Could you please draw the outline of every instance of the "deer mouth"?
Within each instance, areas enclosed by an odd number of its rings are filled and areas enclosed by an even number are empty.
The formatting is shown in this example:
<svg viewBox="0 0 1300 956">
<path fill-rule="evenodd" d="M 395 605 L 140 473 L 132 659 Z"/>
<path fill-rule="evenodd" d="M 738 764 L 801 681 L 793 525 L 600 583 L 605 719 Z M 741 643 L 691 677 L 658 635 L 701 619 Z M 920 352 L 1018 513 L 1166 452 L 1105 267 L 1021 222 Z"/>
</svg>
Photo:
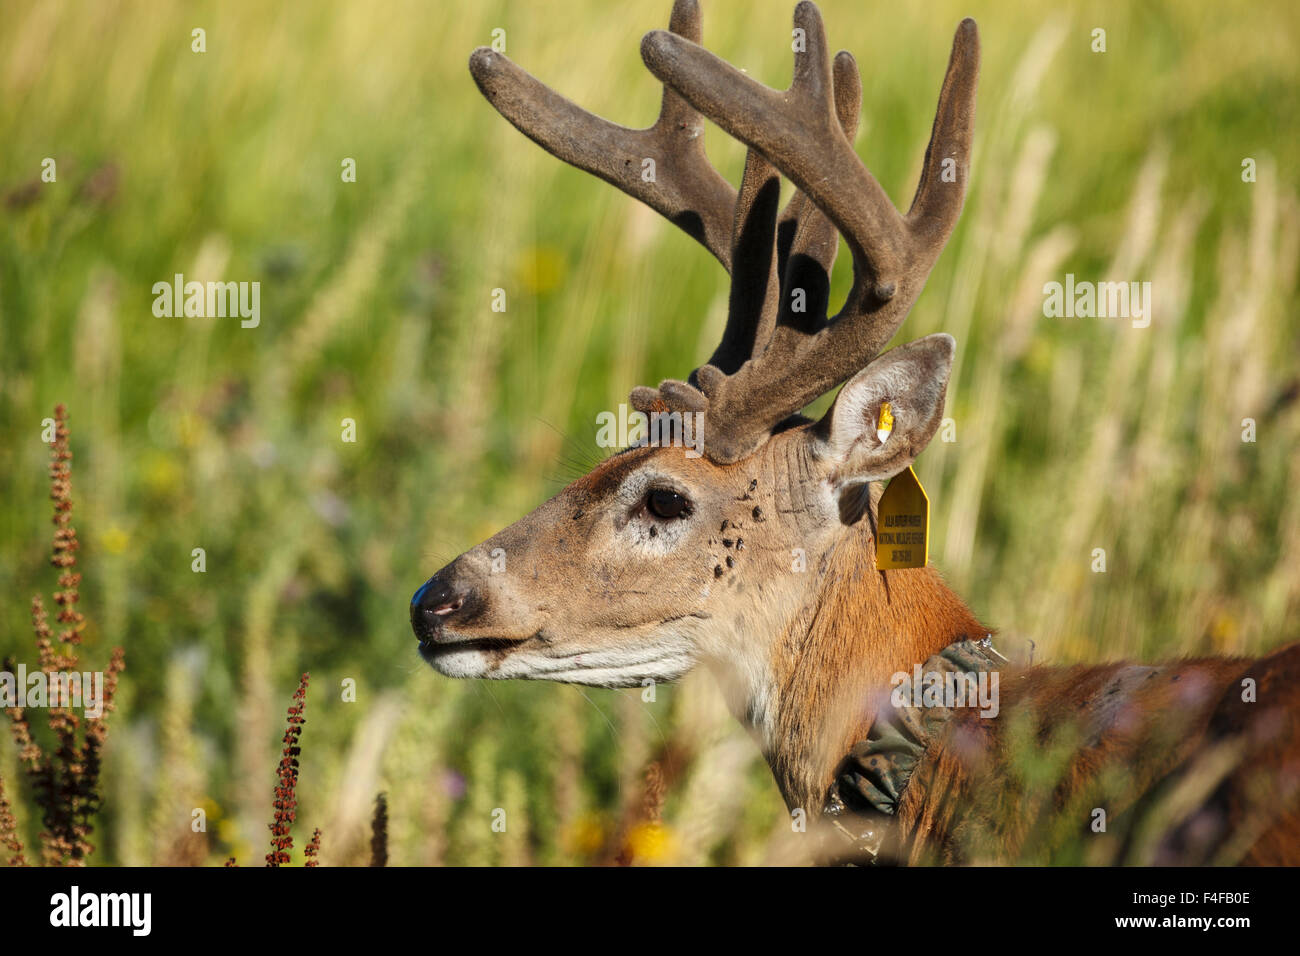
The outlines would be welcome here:
<svg viewBox="0 0 1300 956">
<path fill-rule="evenodd" d="M 533 635 L 525 638 L 507 638 L 493 637 L 457 639 L 436 641 L 429 637 L 419 641 L 418 652 L 426 662 L 431 663 L 438 659 L 455 653 L 475 651 L 490 655 L 503 656 L 512 649 L 532 639 Z"/>
</svg>

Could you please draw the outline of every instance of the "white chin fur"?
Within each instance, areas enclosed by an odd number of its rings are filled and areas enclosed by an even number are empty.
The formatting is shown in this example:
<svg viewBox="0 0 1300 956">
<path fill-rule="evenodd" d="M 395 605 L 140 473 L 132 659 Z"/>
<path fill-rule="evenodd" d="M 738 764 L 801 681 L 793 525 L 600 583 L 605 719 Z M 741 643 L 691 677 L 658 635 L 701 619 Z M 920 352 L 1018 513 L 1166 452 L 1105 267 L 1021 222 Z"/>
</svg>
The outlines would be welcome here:
<svg viewBox="0 0 1300 956">
<path fill-rule="evenodd" d="M 621 653 L 606 651 L 587 654 L 552 657 L 522 649 L 514 651 L 502 659 L 480 649 L 444 650 L 425 658 L 434 669 L 445 676 L 464 679 L 511 679 L 544 680 L 597 687 L 622 688 L 643 686 L 646 681 L 665 683 L 677 680 L 691 670 L 695 662 L 692 656 L 683 650 L 658 649 L 658 653 Z"/>
<path fill-rule="evenodd" d="M 488 657 L 483 651 L 476 649 L 442 651 L 434 656 L 425 659 L 435 670 L 446 676 L 456 678 L 478 678 L 494 676 L 486 673 L 488 665 Z"/>
</svg>

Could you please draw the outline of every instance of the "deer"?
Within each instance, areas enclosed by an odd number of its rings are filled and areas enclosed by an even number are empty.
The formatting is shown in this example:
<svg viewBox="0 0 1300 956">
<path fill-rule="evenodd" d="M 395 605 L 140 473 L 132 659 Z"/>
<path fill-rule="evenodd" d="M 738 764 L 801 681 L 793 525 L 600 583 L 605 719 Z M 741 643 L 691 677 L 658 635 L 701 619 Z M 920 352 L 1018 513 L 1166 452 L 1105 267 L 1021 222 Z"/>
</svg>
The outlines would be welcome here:
<svg viewBox="0 0 1300 956">
<path fill-rule="evenodd" d="M 731 276 L 727 319 L 716 351 L 686 378 L 632 390 L 629 404 L 644 415 L 695 420 L 702 455 L 675 441 L 642 442 L 611 455 L 526 516 L 450 562 L 415 591 L 408 613 L 422 659 L 447 678 L 544 680 L 618 689 L 678 680 L 700 664 L 712 671 L 731 711 L 757 742 L 789 811 L 814 822 L 818 862 L 901 864 L 1019 861 L 1300 864 L 1300 643 L 1257 658 L 1215 657 L 1148 663 L 1047 666 L 978 620 L 932 565 L 880 569 L 876 546 L 882 485 L 909 469 L 940 425 L 957 343 L 937 333 L 883 351 L 918 298 L 962 211 L 970 171 L 980 43 L 973 19 L 957 27 L 914 199 L 902 215 L 854 151 L 863 89 L 855 59 L 847 51 L 830 56 L 819 8 L 805 0 L 794 9 L 794 78 L 788 90 L 772 90 L 703 48 L 698 0 L 675 0 L 668 28 L 644 35 L 641 59 L 664 88 L 659 119 L 644 130 L 624 128 L 581 109 L 489 47 L 475 49 L 468 66 L 480 92 L 505 119 L 548 152 L 648 205 L 703 245 Z M 909 698 L 898 678 L 923 673 L 987 681 L 997 706 L 972 707 L 945 696 Z M 702 135 L 705 117 L 748 148 L 738 190 L 706 159 Z M 839 312 L 828 316 L 830 277 L 841 235 L 852 255 L 852 286 Z M 1035 775 L 1020 768 L 1023 755 L 1055 754 L 1053 772 Z M 829 411 L 814 421 L 801 410 L 838 387 Z M 795 188 L 782 209 L 781 177 Z"/>
</svg>

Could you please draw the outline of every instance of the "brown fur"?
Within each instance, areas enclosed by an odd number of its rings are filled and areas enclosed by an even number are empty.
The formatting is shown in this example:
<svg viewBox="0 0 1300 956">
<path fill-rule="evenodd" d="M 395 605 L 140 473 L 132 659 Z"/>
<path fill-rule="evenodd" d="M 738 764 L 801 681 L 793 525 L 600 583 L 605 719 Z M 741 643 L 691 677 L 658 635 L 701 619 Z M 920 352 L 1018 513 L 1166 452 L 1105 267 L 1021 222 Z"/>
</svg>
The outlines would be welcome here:
<svg viewBox="0 0 1300 956">
<path fill-rule="evenodd" d="M 1117 663 L 1099 666 L 1039 667 L 1002 673 L 1000 716 L 985 720 L 969 709 L 958 715 L 943 740 L 933 743 L 900 804 L 892 853 L 899 861 L 959 863 L 1011 859 L 1177 864 L 1300 863 L 1300 706 L 1293 682 L 1300 677 L 1300 644 L 1293 644 L 1257 661 L 1238 658 L 1210 658 L 1153 666 Z M 1035 780 L 1031 765 L 1035 756 L 1056 749 L 1054 765 Z M 1257 703 L 1242 702 L 1242 681 L 1249 676 L 1257 680 Z M 1098 833 L 1092 827 L 1097 809 L 1106 811 L 1106 831 Z M 1083 847 L 1083 858 L 1067 856 Z"/>
<path fill-rule="evenodd" d="M 782 691 L 777 731 L 783 747 L 768 757 L 789 806 L 820 809 L 836 767 L 853 743 L 865 737 L 874 718 L 881 688 L 887 688 L 890 674 L 908 669 L 963 636 L 981 638 L 988 632 L 943 582 L 934 567 L 884 572 L 875 571 L 874 541 L 865 519 L 833 550 L 816 603 L 807 608 L 773 646 L 772 667 Z"/>
</svg>

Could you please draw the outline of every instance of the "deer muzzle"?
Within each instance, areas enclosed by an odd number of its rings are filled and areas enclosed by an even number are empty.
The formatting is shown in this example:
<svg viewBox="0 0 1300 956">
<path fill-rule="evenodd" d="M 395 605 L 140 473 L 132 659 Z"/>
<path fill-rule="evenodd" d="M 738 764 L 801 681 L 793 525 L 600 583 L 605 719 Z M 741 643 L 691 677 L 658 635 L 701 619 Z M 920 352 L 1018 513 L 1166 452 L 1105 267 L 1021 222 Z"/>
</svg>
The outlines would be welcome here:
<svg viewBox="0 0 1300 956">
<path fill-rule="evenodd" d="M 414 634 L 421 645 L 436 644 L 445 640 L 447 627 L 470 618 L 478 611 L 480 602 L 477 590 L 456 581 L 452 565 L 433 576 L 415 592 L 410 605 L 410 620 Z"/>
</svg>

